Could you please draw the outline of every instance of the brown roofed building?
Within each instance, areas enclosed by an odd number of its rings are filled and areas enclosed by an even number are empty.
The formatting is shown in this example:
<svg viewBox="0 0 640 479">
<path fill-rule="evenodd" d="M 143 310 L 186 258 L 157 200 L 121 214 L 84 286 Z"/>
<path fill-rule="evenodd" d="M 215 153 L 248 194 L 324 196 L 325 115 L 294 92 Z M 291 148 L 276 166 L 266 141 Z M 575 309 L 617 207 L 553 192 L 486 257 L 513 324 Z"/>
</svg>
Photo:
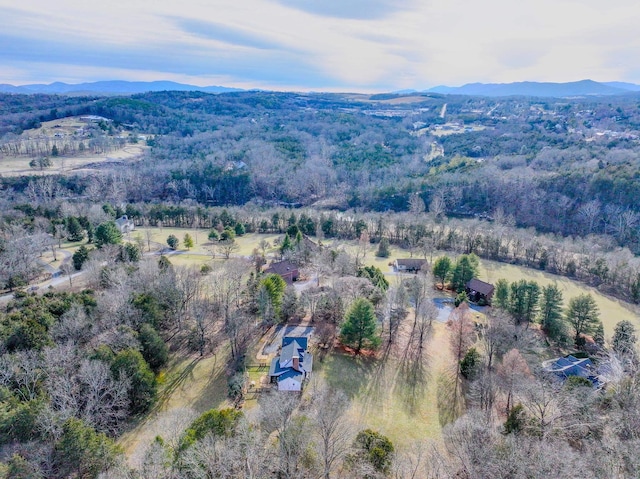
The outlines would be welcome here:
<svg viewBox="0 0 640 479">
<path fill-rule="evenodd" d="M 397 272 L 411 272 L 416 273 L 426 266 L 428 262 L 424 259 L 420 259 L 413 258 L 409 259 L 395 259 L 394 266 Z"/>
<path fill-rule="evenodd" d="M 475 278 L 473 278 L 467 283 L 466 288 L 466 292 L 468 297 L 471 301 L 476 302 L 483 300 L 489 305 L 494 292 L 494 285 L 487 283 Z"/>
<path fill-rule="evenodd" d="M 297 280 L 299 276 L 299 271 L 297 266 L 288 260 L 272 263 L 265 271 L 266 274 L 276 274 L 280 276 L 284 279 L 287 284 L 290 284 Z"/>
</svg>

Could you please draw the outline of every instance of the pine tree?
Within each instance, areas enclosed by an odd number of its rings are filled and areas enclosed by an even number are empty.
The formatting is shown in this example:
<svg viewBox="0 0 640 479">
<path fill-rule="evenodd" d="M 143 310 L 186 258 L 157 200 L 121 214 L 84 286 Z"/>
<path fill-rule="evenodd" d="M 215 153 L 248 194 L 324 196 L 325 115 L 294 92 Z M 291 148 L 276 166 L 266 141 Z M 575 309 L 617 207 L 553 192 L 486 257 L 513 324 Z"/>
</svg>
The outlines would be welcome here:
<svg viewBox="0 0 640 479">
<path fill-rule="evenodd" d="M 543 331 L 553 340 L 561 340 L 565 335 L 566 329 L 562 312 L 563 295 L 556 283 L 542 288 L 542 296 L 540 302 L 539 320 Z"/>
<path fill-rule="evenodd" d="M 566 314 L 566 319 L 573 327 L 575 334 L 575 341 L 577 346 L 584 342 L 581 339 L 582 334 L 589 334 L 595 332 L 599 322 L 599 315 L 597 306 L 593 297 L 589 294 L 583 294 L 570 299 Z"/>
<path fill-rule="evenodd" d="M 345 316 L 345 321 L 341 328 L 340 339 L 342 343 L 355 349 L 357 355 L 363 347 L 376 348 L 380 345 L 380 339 L 377 329 L 377 322 L 372 303 L 368 300 L 364 298 L 358 298 L 351 305 Z"/>
</svg>

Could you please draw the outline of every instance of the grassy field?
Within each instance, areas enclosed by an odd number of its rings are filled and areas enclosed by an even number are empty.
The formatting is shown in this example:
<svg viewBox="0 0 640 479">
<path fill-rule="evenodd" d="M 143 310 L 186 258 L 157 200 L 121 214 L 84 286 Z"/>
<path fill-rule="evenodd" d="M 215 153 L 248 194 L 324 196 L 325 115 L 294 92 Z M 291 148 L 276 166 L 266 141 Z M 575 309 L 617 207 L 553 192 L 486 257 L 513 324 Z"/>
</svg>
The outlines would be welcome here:
<svg viewBox="0 0 640 479">
<path fill-rule="evenodd" d="M 374 359 L 362 356 L 357 357 L 338 351 L 331 353 L 322 361 L 315 362 L 316 374 L 320 374 L 329 386 L 344 391 L 351 399 L 351 406 L 347 414 L 359 429 L 372 428 L 386 434 L 397 446 L 408 446 L 417 439 L 436 439 L 440 437 L 442 424 L 447 422 L 451 412 L 443 390 L 444 378 L 448 378 L 451 359 L 448 347 L 448 336 L 446 326 L 440 323 L 434 323 L 431 337 L 426 347 L 426 355 L 421 366 L 409 365 L 396 355 L 390 354 L 384 359 Z"/>
<path fill-rule="evenodd" d="M 176 354 L 172 363 L 162 376 L 159 388 L 159 400 L 151 412 L 121 436 L 118 442 L 123 447 L 131 465 L 139 467 L 141 465 L 145 449 L 151 444 L 156 436 L 161 435 L 166 441 L 173 442 L 195 417 L 210 409 L 230 406 L 227 402 L 227 382 L 225 374 L 226 353 L 219 353 L 202 358 L 192 355 L 185 357 L 180 357 Z"/>
<path fill-rule="evenodd" d="M 109 161 L 117 161 L 135 158 L 141 155 L 147 147 L 139 145 L 128 145 L 119 150 L 109 152 L 108 154 L 91 154 L 85 153 L 81 155 L 70 157 L 61 156 L 57 157 L 51 157 L 52 166 L 43 170 L 33 169 L 28 165 L 32 158 L 25 156 L 12 157 L 6 156 L 0 157 L 0 173 L 4 176 L 41 175 L 62 174 L 72 171 L 76 172 L 81 171 L 86 165 Z"/>
<path fill-rule="evenodd" d="M 541 271 L 523 267 L 485 260 L 480 260 L 480 279 L 494 284 L 498 279 L 503 278 L 511 282 L 523 279 L 535 281 L 542 286 L 556 283 L 562 292 L 565 306 L 569 299 L 578 295 L 588 293 L 592 295 L 597 303 L 604 326 L 606 337 L 612 337 L 616 323 L 623 320 L 630 320 L 640 331 L 640 320 L 639 311 L 637 307 L 623 301 L 601 294 L 597 289 L 561 276 L 554 275 Z"/>
</svg>

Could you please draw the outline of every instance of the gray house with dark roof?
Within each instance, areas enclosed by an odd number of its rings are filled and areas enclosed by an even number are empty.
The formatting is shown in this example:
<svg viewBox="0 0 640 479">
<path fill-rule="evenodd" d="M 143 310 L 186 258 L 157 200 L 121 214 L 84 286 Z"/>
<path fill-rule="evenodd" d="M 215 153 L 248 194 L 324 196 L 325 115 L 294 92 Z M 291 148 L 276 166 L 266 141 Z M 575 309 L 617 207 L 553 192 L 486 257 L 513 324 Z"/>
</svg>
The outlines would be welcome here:
<svg viewBox="0 0 640 479">
<path fill-rule="evenodd" d="M 416 273 L 420 271 L 427 265 L 427 261 L 425 259 L 411 258 L 405 259 L 396 259 L 394 262 L 394 266 L 397 272 L 409 272 Z"/>
<path fill-rule="evenodd" d="M 279 391 L 301 391 L 304 381 L 310 376 L 313 366 L 313 356 L 307 351 L 308 343 L 308 338 L 304 337 L 283 337 L 282 344 L 281 354 L 273 359 L 271 363 L 269 374 L 270 381 L 277 384 Z"/>
</svg>

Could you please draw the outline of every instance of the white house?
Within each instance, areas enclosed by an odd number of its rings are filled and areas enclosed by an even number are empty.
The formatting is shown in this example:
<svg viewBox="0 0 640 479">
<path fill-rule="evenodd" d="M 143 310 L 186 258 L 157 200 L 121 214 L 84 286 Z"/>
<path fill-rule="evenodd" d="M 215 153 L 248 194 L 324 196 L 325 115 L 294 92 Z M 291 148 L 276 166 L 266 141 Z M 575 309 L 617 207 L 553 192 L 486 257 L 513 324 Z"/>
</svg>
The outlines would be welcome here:
<svg viewBox="0 0 640 479">
<path fill-rule="evenodd" d="M 127 215 L 124 215 L 119 218 L 115 220 L 116 225 L 119 230 L 122 234 L 128 233 L 134 230 L 135 229 L 135 225 L 133 221 L 128 219 Z"/>
<path fill-rule="evenodd" d="M 311 375 L 313 364 L 313 357 L 307 350 L 308 342 L 308 338 L 304 337 L 284 337 L 282 341 L 282 350 L 280 356 L 274 358 L 271 363 L 269 375 L 271 383 L 276 383 L 279 391 L 301 391 L 304 381 Z"/>
</svg>

